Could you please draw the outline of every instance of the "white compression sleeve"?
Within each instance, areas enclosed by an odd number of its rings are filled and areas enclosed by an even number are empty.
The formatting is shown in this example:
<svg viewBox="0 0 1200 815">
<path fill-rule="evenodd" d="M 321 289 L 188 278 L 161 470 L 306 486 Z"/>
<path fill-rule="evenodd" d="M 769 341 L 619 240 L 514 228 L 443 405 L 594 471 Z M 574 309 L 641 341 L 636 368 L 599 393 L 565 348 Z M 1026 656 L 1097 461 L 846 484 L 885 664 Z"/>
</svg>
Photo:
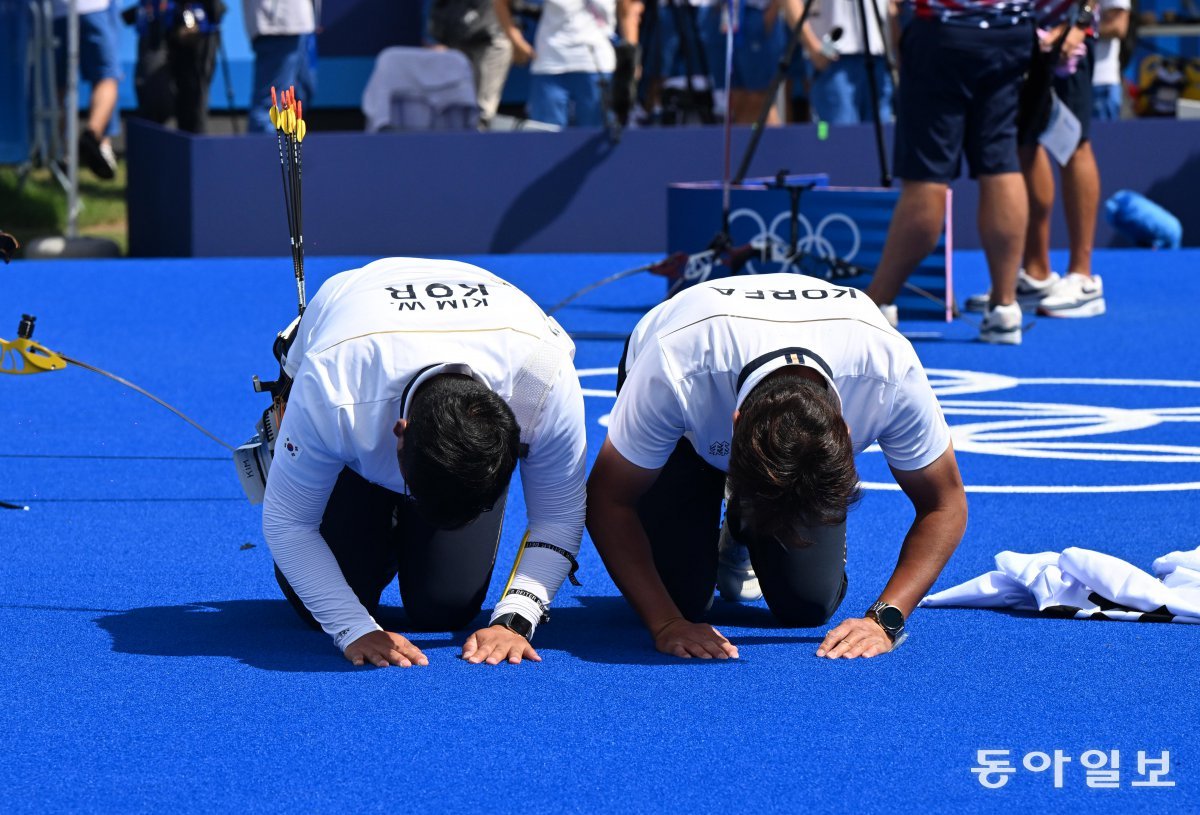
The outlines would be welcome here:
<svg viewBox="0 0 1200 815">
<path fill-rule="evenodd" d="M 536 624 L 543 611 L 539 602 L 548 606 L 571 570 L 580 548 L 586 509 L 586 445 L 582 391 L 572 365 L 564 365 L 547 400 L 527 458 L 521 462 L 521 475 L 530 524 L 527 541 L 546 543 L 566 551 L 570 558 L 547 548 L 526 548 L 521 553 L 508 589 L 497 605 L 492 617 L 515 611 Z M 537 601 L 521 593 L 507 593 L 515 590 L 537 596 Z"/>
<path fill-rule="evenodd" d="M 321 453 L 315 433 L 299 405 L 293 403 L 285 415 L 282 431 L 291 437 L 304 439 L 303 453 L 295 458 L 287 454 L 276 455 L 268 480 L 263 508 L 263 534 L 277 565 L 303 604 L 343 651 L 347 645 L 367 633 L 381 629 L 360 602 L 346 581 L 333 554 L 319 532 L 320 523 L 330 494 L 342 468 L 342 463 Z"/>
</svg>

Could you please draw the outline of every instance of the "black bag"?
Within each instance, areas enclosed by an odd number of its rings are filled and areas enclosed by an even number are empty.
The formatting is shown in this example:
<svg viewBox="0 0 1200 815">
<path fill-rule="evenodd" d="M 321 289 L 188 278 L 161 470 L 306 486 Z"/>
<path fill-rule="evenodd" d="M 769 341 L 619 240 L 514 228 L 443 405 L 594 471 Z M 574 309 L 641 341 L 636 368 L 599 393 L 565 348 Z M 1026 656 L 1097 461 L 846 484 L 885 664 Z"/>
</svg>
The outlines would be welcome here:
<svg viewBox="0 0 1200 815">
<path fill-rule="evenodd" d="M 461 48 L 488 42 L 492 36 L 490 24 L 493 17 L 490 0 L 434 0 L 430 11 L 429 34 L 432 39 L 451 48 Z"/>
<path fill-rule="evenodd" d="M 1071 28 L 1069 24 L 1054 42 L 1049 51 L 1041 51 L 1035 34 L 1033 45 L 1033 52 L 1028 71 L 1020 91 L 1017 116 L 1018 140 L 1021 145 L 1034 143 L 1048 125 L 1053 107 L 1053 85 L 1060 52 Z"/>
</svg>

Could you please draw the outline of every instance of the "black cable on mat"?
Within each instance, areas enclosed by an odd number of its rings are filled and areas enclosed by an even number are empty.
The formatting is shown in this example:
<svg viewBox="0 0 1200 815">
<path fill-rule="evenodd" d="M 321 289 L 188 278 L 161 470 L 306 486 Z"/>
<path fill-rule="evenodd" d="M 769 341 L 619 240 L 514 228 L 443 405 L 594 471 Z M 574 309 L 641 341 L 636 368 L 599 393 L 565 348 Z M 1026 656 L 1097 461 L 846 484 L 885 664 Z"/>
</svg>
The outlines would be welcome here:
<svg viewBox="0 0 1200 815">
<path fill-rule="evenodd" d="M 222 446 L 231 451 L 235 450 L 236 448 L 218 437 L 182 412 L 168 403 L 128 380 L 104 370 L 72 358 L 60 353 L 61 358 L 69 363 L 109 378 L 145 396 L 173 413 Z"/>
</svg>

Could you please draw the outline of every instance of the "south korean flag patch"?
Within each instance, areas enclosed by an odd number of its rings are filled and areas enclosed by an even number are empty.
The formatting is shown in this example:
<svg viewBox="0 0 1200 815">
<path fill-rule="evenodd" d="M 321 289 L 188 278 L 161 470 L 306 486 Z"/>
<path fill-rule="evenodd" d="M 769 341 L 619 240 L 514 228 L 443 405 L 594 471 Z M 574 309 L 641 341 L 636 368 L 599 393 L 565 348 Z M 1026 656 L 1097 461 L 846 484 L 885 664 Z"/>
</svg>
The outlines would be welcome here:
<svg viewBox="0 0 1200 815">
<path fill-rule="evenodd" d="M 286 436 L 281 446 L 284 451 L 293 459 L 298 459 L 302 452 L 301 447 L 289 437 Z"/>
</svg>

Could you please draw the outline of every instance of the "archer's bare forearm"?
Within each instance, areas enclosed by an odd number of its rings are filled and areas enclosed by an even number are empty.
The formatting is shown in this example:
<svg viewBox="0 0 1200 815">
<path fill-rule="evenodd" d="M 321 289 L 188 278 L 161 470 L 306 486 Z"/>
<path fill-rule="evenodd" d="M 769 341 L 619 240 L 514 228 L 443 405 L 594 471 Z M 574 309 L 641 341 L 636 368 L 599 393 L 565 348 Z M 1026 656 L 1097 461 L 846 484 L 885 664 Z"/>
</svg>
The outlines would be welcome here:
<svg viewBox="0 0 1200 815">
<path fill-rule="evenodd" d="M 682 615 L 671 598 L 657 571 L 648 538 L 635 510 L 618 505 L 596 505 L 589 501 L 588 514 L 588 529 L 593 541 L 612 579 L 650 631 L 654 633 L 670 620 Z"/>
<path fill-rule="evenodd" d="M 934 584 L 957 547 L 965 531 L 967 515 L 965 502 L 960 506 L 953 506 L 918 515 L 911 526 L 901 549 L 896 568 L 880 597 L 901 609 L 907 617 Z"/>
</svg>

